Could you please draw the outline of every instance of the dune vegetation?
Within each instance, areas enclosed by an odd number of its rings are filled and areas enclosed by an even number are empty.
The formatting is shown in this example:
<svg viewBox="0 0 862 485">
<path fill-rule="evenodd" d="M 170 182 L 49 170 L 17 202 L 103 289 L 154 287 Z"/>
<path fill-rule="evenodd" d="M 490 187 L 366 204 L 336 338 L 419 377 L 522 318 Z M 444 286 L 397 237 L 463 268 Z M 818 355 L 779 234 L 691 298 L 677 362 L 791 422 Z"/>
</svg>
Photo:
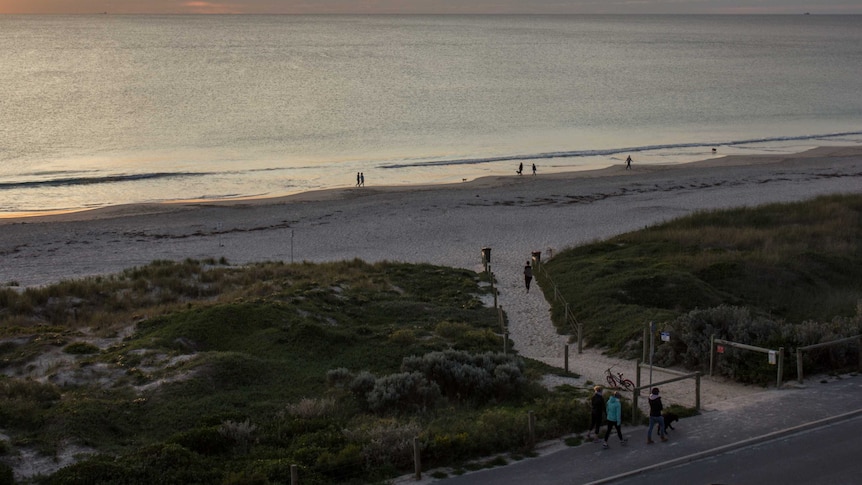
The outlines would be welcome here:
<svg viewBox="0 0 862 485">
<path fill-rule="evenodd" d="M 486 275 L 463 269 L 396 263 L 369 264 L 359 260 L 322 264 L 269 262 L 237 267 L 223 260 L 158 261 L 117 274 L 62 282 L 39 288 L 0 287 L 0 483 L 17 483 L 246 484 L 290 483 L 293 472 L 305 483 L 379 483 L 413 471 L 416 446 L 425 470 L 446 466 L 450 473 L 507 463 L 530 455 L 536 442 L 573 435 L 567 442 L 575 445 L 590 421 L 586 391 L 566 385 L 549 390 L 540 384 L 543 375 L 562 372 L 504 350 L 503 333 Z M 552 305 L 552 317 L 563 333 L 571 332 L 563 301 L 584 329 L 587 343 L 639 358 L 645 324 L 651 321 L 672 338 L 657 345 L 656 364 L 706 370 L 710 336 L 766 347 L 787 349 L 862 334 L 862 196 L 831 196 L 801 203 L 702 213 L 562 252 L 542 264 L 536 276 Z M 768 382 L 775 375 L 762 358 L 730 352 L 719 361 L 719 372 L 746 382 Z M 806 353 L 806 368 L 838 370 L 858 363 L 857 347 L 849 345 Z M 22 457 L 42 457 L 51 465 L 23 476 Z"/>
<path fill-rule="evenodd" d="M 581 324 L 588 345 L 606 347 L 634 358 L 642 356 L 644 328 L 653 321 L 657 332 L 669 332 L 671 341 L 658 343 L 655 359 L 661 366 L 682 365 L 692 370 L 708 371 L 711 337 L 773 349 L 783 347 L 788 355 L 795 348 L 862 334 L 862 195 L 835 195 L 797 203 L 703 212 L 592 244 L 565 250 L 546 263 L 537 277 L 551 304 L 554 320 L 563 332 L 571 333 L 573 319 Z M 776 372 L 761 355 L 731 351 L 722 356 L 717 368 L 726 375 L 747 382 L 768 382 Z M 852 343 L 845 346 L 819 350 L 805 355 L 807 369 L 826 370 L 858 362 L 858 347 Z M 554 285 L 564 298 L 554 300 Z M 788 366 L 788 377 L 795 376 L 795 366 Z M 573 317 L 565 319 L 566 301 Z"/>
<path fill-rule="evenodd" d="M 495 464 L 527 455 L 534 442 L 586 428 L 588 415 L 580 389 L 547 390 L 536 383 L 543 373 L 556 371 L 504 352 L 498 312 L 486 304 L 490 290 L 484 275 L 461 269 L 391 263 L 369 264 L 359 261 L 324 264 L 264 263 L 236 268 L 223 261 L 159 261 L 115 275 L 63 282 L 42 288 L 0 289 L 0 370 L 0 432 L 9 437 L 0 441 L 0 462 L 13 463 L 16 456 L 32 450 L 51 458 L 76 453 L 75 463 L 28 480 L 40 483 L 289 483 L 293 466 L 304 483 L 368 483 L 413 471 L 414 440 L 421 448 L 423 466 L 453 465 L 457 471 L 486 465 L 478 457 L 501 453 Z M 530 411 L 536 409 L 534 428 L 527 426 Z"/>
</svg>

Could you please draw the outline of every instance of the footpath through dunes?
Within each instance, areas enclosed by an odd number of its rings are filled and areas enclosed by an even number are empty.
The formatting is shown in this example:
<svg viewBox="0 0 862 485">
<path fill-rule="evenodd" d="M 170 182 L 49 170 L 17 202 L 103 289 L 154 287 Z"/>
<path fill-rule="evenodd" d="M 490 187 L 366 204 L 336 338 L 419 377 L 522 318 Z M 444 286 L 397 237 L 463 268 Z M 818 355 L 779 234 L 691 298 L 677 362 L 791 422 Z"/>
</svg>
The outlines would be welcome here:
<svg viewBox="0 0 862 485">
<path fill-rule="evenodd" d="M 550 305 L 534 278 L 530 292 L 526 291 L 522 272 L 526 260 L 518 265 L 510 264 L 506 261 L 491 267 L 497 279 L 498 302 L 507 314 L 509 335 L 514 343 L 514 349 L 522 356 L 537 360 L 561 369 L 565 367 L 565 349 L 568 344 L 569 369 L 577 378 L 546 376 L 545 384 L 549 386 L 567 384 L 579 387 L 587 387 L 597 384 L 606 386 L 606 369 L 623 373 L 624 377 L 635 381 L 636 361 L 606 355 L 601 349 L 587 347 L 580 353 L 574 336 L 559 334 L 550 317 Z M 720 377 L 701 376 L 700 401 L 702 409 L 707 410 L 740 396 L 744 396 L 764 391 L 764 387 L 739 384 Z M 689 379 L 660 386 L 665 404 L 677 404 L 687 407 L 694 407 L 697 399 L 695 380 Z M 659 382 L 677 377 L 653 367 L 652 382 Z M 642 385 L 649 384 L 649 369 L 641 369 Z M 647 411 L 648 405 L 646 399 L 641 399 L 638 406 Z M 628 392 L 625 398 L 632 398 Z"/>
</svg>

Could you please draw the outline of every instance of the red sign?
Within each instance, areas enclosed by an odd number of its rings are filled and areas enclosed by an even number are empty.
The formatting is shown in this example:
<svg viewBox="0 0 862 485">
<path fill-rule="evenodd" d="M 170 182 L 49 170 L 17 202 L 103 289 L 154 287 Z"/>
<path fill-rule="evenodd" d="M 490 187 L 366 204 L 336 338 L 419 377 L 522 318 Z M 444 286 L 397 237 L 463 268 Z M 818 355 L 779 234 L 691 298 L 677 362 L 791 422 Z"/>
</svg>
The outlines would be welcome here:
<svg viewBox="0 0 862 485">
<path fill-rule="evenodd" d="M 717 353 L 724 353 L 724 349 L 725 350 L 723 345 L 718 345 L 716 351 L 717 349 Z"/>
</svg>

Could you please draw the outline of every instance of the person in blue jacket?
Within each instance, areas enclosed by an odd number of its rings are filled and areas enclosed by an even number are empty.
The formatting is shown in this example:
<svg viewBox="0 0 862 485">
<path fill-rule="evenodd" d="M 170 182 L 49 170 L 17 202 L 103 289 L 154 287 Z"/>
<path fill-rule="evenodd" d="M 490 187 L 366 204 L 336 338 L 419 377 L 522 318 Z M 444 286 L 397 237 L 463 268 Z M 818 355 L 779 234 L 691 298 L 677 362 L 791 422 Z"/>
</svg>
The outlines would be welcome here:
<svg viewBox="0 0 862 485">
<path fill-rule="evenodd" d="M 621 429 L 622 418 L 620 397 L 622 395 L 617 391 L 609 397 L 606 407 L 606 415 L 607 429 L 604 438 L 603 448 L 608 449 L 609 447 L 608 440 L 613 428 L 615 428 L 621 444 L 624 445 L 628 442 L 623 436 Z"/>
</svg>

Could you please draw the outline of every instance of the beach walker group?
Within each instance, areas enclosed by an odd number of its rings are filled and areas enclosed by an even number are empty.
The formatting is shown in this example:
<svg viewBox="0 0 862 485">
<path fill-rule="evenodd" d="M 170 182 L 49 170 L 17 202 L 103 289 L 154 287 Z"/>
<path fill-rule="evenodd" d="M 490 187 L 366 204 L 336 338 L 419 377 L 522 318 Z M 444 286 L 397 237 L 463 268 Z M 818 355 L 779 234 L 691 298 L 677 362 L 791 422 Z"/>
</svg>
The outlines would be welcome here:
<svg viewBox="0 0 862 485">
<path fill-rule="evenodd" d="M 594 392 L 590 398 L 591 420 L 586 440 L 601 443 L 603 449 L 610 449 L 608 441 L 612 432 L 615 431 L 621 445 L 626 446 L 629 441 L 623 435 L 621 429 L 622 422 L 621 401 L 621 392 L 613 391 L 605 402 L 602 386 L 597 385 L 593 387 Z M 657 426 L 657 435 L 663 443 L 668 441 L 665 423 L 662 412 L 664 407 L 661 400 L 659 388 L 653 388 L 649 396 L 649 424 L 646 439 L 646 444 L 654 444 L 653 435 L 653 428 Z M 607 426 L 604 437 L 600 439 L 601 429 L 603 425 Z"/>
</svg>

